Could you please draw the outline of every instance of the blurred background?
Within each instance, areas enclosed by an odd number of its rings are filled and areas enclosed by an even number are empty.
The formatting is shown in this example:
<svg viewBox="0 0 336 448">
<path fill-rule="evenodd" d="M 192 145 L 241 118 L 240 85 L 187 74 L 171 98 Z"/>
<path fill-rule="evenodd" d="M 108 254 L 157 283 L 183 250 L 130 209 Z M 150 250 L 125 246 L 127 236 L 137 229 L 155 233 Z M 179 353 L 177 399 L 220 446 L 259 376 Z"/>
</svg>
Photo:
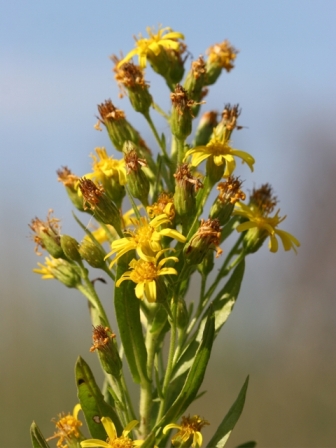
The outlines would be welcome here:
<svg viewBox="0 0 336 448">
<path fill-rule="evenodd" d="M 106 134 L 94 131 L 96 105 L 109 98 L 122 110 L 155 152 L 156 145 L 142 117 L 133 112 L 125 99 L 119 100 L 109 56 L 122 50 L 125 54 L 133 48 L 132 36 L 160 23 L 184 34 L 193 59 L 205 53 L 206 48 L 227 38 L 239 51 L 234 71 L 224 74 L 210 91 L 203 110 L 222 109 L 225 102 L 239 103 L 243 110 L 239 123 L 247 127 L 234 134 L 234 147 L 250 152 L 256 159 L 255 171 L 252 176 L 244 165 L 237 171 L 245 181 L 245 191 L 269 181 L 280 200 L 281 214 L 288 216 L 281 228 L 294 234 L 302 243 L 297 256 L 294 252 L 271 254 L 266 245 L 255 255 L 247 260 L 246 278 L 237 304 L 215 345 L 212 359 L 203 389 L 209 392 L 191 408 L 212 423 L 205 430 L 206 439 L 215 429 L 235 399 L 247 375 L 251 377 L 245 409 L 228 443 L 230 448 L 251 439 L 257 440 L 259 447 L 336 447 L 336 365 L 335 236 L 336 214 L 334 192 L 336 187 L 335 78 L 335 23 L 336 3 L 332 1 L 301 0 L 265 1 L 186 0 L 117 2 L 112 0 L 85 2 L 79 0 L 51 2 L 16 0 L 0 3 L 0 71 L 1 225 L 0 398 L 0 447 L 30 447 L 29 426 L 34 418 L 46 436 L 53 435 L 54 428 L 50 420 L 62 411 L 71 411 L 76 401 L 74 366 L 78 354 L 83 356 L 101 379 L 95 355 L 88 353 L 91 342 L 91 327 L 85 298 L 55 281 L 43 281 L 31 271 L 45 258 L 35 256 L 28 223 L 36 216 L 44 220 L 50 207 L 62 221 L 62 231 L 81 239 L 83 235 L 71 216 L 72 207 L 61 184 L 56 181 L 56 169 L 67 164 L 78 176 L 89 172 L 92 152 L 96 146 L 105 146 L 109 153 L 114 153 Z M 168 107 L 168 92 L 164 83 L 148 69 L 147 74 L 156 102 Z M 113 315 L 109 286 L 97 285 L 109 313 Z M 168 128 L 159 122 L 159 130 L 164 133 Z"/>
</svg>

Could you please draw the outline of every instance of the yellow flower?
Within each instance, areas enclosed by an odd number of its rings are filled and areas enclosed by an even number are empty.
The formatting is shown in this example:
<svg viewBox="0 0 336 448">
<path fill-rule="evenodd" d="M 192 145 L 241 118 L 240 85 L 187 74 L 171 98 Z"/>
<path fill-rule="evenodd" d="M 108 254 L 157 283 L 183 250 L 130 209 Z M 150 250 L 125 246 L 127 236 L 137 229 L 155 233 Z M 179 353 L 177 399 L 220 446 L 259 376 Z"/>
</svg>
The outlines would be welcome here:
<svg viewBox="0 0 336 448">
<path fill-rule="evenodd" d="M 37 263 L 39 267 L 32 270 L 34 272 L 41 275 L 43 279 L 56 279 L 60 281 L 69 287 L 76 287 L 80 282 L 80 275 L 77 267 L 65 260 L 61 259 L 56 259 L 51 256 L 49 258 L 45 256 L 45 264 Z"/>
<path fill-rule="evenodd" d="M 281 240 L 285 251 L 293 249 L 296 254 L 296 247 L 300 247 L 300 242 L 292 235 L 285 231 L 277 229 L 277 227 L 287 216 L 280 218 L 279 214 L 280 210 L 277 211 L 274 216 L 268 216 L 268 212 L 264 211 L 253 202 L 247 205 L 237 201 L 233 215 L 238 215 L 249 220 L 238 225 L 236 229 L 239 233 L 251 229 L 256 229 L 264 233 L 270 237 L 268 246 L 270 251 L 274 253 L 278 251 L 278 241 L 276 237 L 278 236 Z"/>
<path fill-rule="evenodd" d="M 238 51 L 232 46 L 228 40 L 226 40 L 221 43 L 213 45 L 206 51 L 209 56 L 209 64 L 215 64 L 220 66 L 225 69 L 229 72 L 233 68 L 233 64 L 236 58 Z"/>
<path fill-rule="evenodd" d="M 169 424 L 163 428 L 163 433 L 165 434 L 171 429 L 179 429 L 178 433 L 172 438 L 172 444 L 180 446 L 190 440 L 191 436 L 193 440 L 192 445 L 193 448 L 197 447 L 198 448 L 202 445 L 203 439 L 202 435 L 200 431 L 202 427 L 210 424 L 208 422 L 197 415 L 195 415 L 192 417 L 188 416 L 188 417 L 183 416 L 181 425 L 173 424 Z"/>
<path fill-rule="evenodd" d="M 160 26 L 156 35 L 150 27 L 147 27 L 146 30 L 150 38 L 143 38 L 141 34 L 139 39 L 135 38 L 136 40 L 136 48 L 132 50 L 118 63 L 118 67 L 130 60 L 133 56 L 138 55 L 139 65 L 143 68 L 146 66 L 147 58 L 151 59 L 150 58 L 153 53 L 156 57 L 161 52 L 163 48 L 166 49 L 178 50 L 180 46 L 180 42 L 177 41 L 177 39 L 184 39 L 184 35 L 181 33 L 172 31 L 170 27 L 160 28 Z"/>
<path fill-rule="evenodd" d="M 157 202 L 154 203 L 150 206 L 146 207 L 148 215 L 152 219 L 156 216 L 157 216 L 163 213 L 171 220 L 174 219 L 175 215 L 174 198 L 172 194 L 170 193 L 162 192 L 159 196 Z"/>
<path fill-rule="evenodd" d="M 102 177 L 111 178 L 117 178 L 120 185 L 124 185 L 127 183 L 125 163 L 124 159 L 117 160 L 107 154 L 106 149 L 103 147 L 100 148 L 98 147 L 94 149 L 98 156 L 91 154 L 93 161 L 92 168 L 94 172 L 83 176 L 92 180 L 92 178 L 102 181 Z"/>
<path fill-rule="evenodd" d="M 84 441 L 80 444 L 82 448 L 131 448 L 136 446 L 140 446 L 144 441 L 134 441 L 127 436 L 138 423 L 138 421 L 134 420 L 127 424 L 122 433 L 120 437 L 117 436 L 115 425 L 109 417 L 102 417 L 101 421 L 108 436 L 107 441 L 103 441 L 98 439 L 88 439 Z"/>
<path fill-rule="evenodd" d="M 158 262 L 158 260 L 163 251 L 160 251 L 152 261 L 146 261 L 142 259 L 138 260 L 133 259 L 129 264 L 133 271 L 126 271 L 119 279 L 116 283 L 117 288 L 125 280 L 131 280 L 135 283 L 137 283 L 135 290 L 136 297 L 143 300 L 144 294 L 149 302 L 155 302 L 157 297 L 157 290 L 156 281 L 159 276 L 166 275 L 177 275 L 177 271 L 173 268 L 162 268 L 163 265 L 170 260 L 177 262 L 179 258 L 175 257 L 167 257 Z"/>
<path fill-rule="evenodd" d="M 225 164 L 225 169 L 223 177 L 229 177 L 233 172 L 236 166 L 235 157 L 241 158 L 249 167 L 253 172 L 255 160 L 251 155 L 244 151 L 231 148 L 228 143 L 224 139 L 224 135 L 221 135 L 215 127 L 212 137 L 207 145 L 194 148 L 187 151 L 184 160 L 191 155 L 193 160 L 191 162 L 192 166 L 197 166 L 209 157 L 213 157 L 214 164 L 218 166 Z"/>
<path fill-rule="evenodd" d="M 55 420 L 55 425 L 57 429 L 53 436 L 49 437 L 47 441 L 57 438 L 59 438 L 57 445 L 58 448 L 66 448 L 70 445 L 73 446 L 74 442 L 79 442 L 84 438 L 79 429 L 82 426 L 82 422 L 77 418 L 78 414 L 81 409 L 80 403 L 74 407 L 72 414 L 65 415 L 59 414 L 59 420 Z M 67 442 L 64 444 L 62 443 Z"/>
<path fill-rule="evenodd" d="M 139 257 L 146 261 L 151 261 L 155 254 L 161 250 L 161 240 L 164 235 L 183 243 L 187 240 L 185 237 L 175 229 L 165 228 L 161 230 L 157 230 L 161 225 L 170 223 L 170 221 L 165 214 L 160 214 L 150 221 L 145 217 L 141 217 L 140 220 L 134 219 L 132 220 L 135 227 L 135 231 L 128 230 L 126 233 L 130 236 L 114 241 L 111 246 L 113 250 L 104 258 L 107 258 L 115 253 L 117 254 L 113 261 L 111 262 L 110 267 L 117 262 L 120 257 L 129 251 L 134 249 L 138 252 Z"/>
</svg>

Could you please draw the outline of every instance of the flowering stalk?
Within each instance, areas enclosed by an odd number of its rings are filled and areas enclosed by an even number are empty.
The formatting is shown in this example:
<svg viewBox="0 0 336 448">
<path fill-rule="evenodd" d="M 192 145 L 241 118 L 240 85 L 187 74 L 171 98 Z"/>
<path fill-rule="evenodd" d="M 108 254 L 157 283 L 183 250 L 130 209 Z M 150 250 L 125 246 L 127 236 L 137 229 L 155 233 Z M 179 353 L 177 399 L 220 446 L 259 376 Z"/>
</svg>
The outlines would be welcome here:
<svg viewBox="0 0 336 448">
<path fill-rule="evenodd" d="M 294 236 L 278 227 L 285 219 L 276 208 L 277 200 L 269 183 L 253 189 L 248 201 L 236 171 L 239 160 L 253 172 L 255 160 L 249 153 L 233 147 L 233 137 L 242 127 L 237 123 L 242 110 L 238 106 L 226 103 L 221 114 L 213 111 L 204 112 L 196 128 L 195 122 L 210 85 L 216 82 L 223 70 L 232 71 L 238 51 L 227 41 L 211 46 L 207 52 L 207 59 L 200 56 L 191 66 L 183 82 L 186 46 L 183 33 L 160 27 L 157 32 L 148 27 L 148 37 L 139 36 L 135 41 L 135 47 L 121 59 L 113 56 L 115 78 L 120 88 L 120 98 L 127 96 L 135 112 L 143 114 L 158 145 L 152 152 L 117 104 L 107 99 L 98 106 L 99 117 L 94 129 L 101 131 L 104 126 L 115 150 L 114 156 L 105 148 L 94 148 L 91 171 L 79 177 L 66 166 L 56 172 L 72 203 L 85 216 L 81 220 L 74 216 L 83 234 L 81 240 L 62 233 L 60 221 L 49 212 L 45 221 L 35 217 L 30 225 L 37 255 L 46 250 L 50 256 L 33 271 L 45 279 L 58 280 L 69 288 L 76 289 L 87 299 L 93 328 L 84 328 L 85 333 L 92 331 L 92 346 L 87 352 L 97 354 L 104 376 L 104 388 L 99 387 L 87 362 L 79 357 L 74 368 L 79 403 L 71 414 L 63 415 L 55 422 L 57 432 L 46 440 L 34 422 L 31 428 L 33 448 L 47 448 L 47 440 L 58 439 L 57 447 L 149 448 L 167 446 L 170 438 L 172 446 L 200 448 L 203 444 L 202 428 L 209 423 L 199 415 L 188 416 L 188 408 L 199 396 L 215 339 L 231 313 L 238 297 L 247 260 L 267 242 L 271 253 L 277 253 L 279 239 L 285 251 L 296 251 L 300 244 Z M 224 446 L 243 409 L 248 383 L 247 378 L 231 408 L 213 435 L 208 445 L 218 448 Z M 165 79 L 168 89 L 166 95 L 171 101 L 171 113 L 162 110 L 154 101 L 149 84 L 144 78 L 147 65 Z M 113 283 L 113 302 L 117 326 L 112 331 L 109 318 L 95 287 L 97 281 L 107 284 L 107 280 Z M 166 119 L 170 134 L 160 136 L 151 113 L 151 107 Z M 139 404 L 135 405 L 124 373 L 126 363 L 133 382 L 139 389 Z M 192 300 L 188 294 L 189 287 L 199 274 L 201 287 Z M 87 439 L 79 429 L 82 425 L 80 410 L 84 416 L 90 435 Z M 219 193 L 211 205 L 209 200 L 217 189 Z M 216 273 L 214 280 L 208 281 L 212 272 Z M 171 141 L 170 153 L 165 142 Z M 162 349 L 167 342 L 168 354 Z"/>
</svg>

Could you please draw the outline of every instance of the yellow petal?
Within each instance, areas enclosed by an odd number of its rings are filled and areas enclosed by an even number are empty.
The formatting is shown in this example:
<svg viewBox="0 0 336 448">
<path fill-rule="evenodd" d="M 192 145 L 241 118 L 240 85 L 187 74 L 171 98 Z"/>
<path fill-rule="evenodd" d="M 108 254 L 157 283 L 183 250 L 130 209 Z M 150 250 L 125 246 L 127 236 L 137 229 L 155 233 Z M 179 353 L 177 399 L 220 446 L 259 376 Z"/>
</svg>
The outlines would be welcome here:
<svg viewBox="0 0 336 448">
<path fill-rule="evenodd" d="M 147 300 L 152 303 L 156 301 L 156 283 L 154 280 L 145 283 L 145 292 Z"/>
<path fill-rule="evenodd" d="M 117 438 L 117 434 L 115 426 L 111 419 L 108 417 L 103 417 L 102 416 L 101 421 L 108 436 L 110 440 L 111 441 L 112 441 Z"/>
</svg>

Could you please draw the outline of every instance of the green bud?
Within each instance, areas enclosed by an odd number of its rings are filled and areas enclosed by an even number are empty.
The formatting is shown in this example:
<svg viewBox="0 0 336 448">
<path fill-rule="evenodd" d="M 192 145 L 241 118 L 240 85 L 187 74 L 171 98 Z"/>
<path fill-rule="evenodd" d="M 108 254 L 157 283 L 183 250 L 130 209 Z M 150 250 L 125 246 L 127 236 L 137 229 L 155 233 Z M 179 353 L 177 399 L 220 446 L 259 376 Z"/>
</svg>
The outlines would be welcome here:
<svg viewBox="0 0 336 448">
<path fill-rule="evenodd" d="M 108 100 L 98 106 L 98 110 L 100 114 L 101 118 L 101 122 L 105 125 L 109 136 L 113 144 L 117 150 L 122 151 L 124 143 L 129 140 L 138 145 L 142 140 L 139 134 L 133 127 L 126 119 L 123 111 L 118 109 L 112 104 L 111 100 Z"/>
<path fill-rule="evenodd" d="M 213 204 L 210 211 L 210 218 L 219 220 L 221 226 L 225 225 L 229 220 L 232 214 L 234 208 L 234 204 L 238 201 L 244 201 L 246 197 L 245 193 L 240 189 L 242 183 L 238 177 L 231 176 L 225 181 L 218 184 L 217 188 L 220 192 Z"/>
<path fill-rule="evenodd" d="M 174 204 L 175 210 L 177 214 L 177 219 L 181 222 L 183 226 L 187 226 L 194 218 L 194 215 L 196 211 L 196 191 L 203 186 L 201 182 L 197 179 L 193 177 L 189 168 L 188 164 L 184 163 L 178 167 L 175 175 L 176 183 L 174 197 Z"/>
<path fill-rule="evenodd" d="M 83 201 L 82 197 L 78 193 L 79 177 L 73 174 L 70 169 L 65 166 L 58 170 L 57 169 L 58 181 L 62 182 L 71 201 L 76 208 L 81 211 L 84 211 L 83 205 Z"/>
<path fill-rule="evenodd" d="M 218 246 L 220 242 L 221 230 L 218 219 L 213 220 L 209 219 L 205 221 L 202 218 L 200 226 L 198 230 L 191 238 L 186 244 L 183 251 L 185 255 L 186 261 L 190 264 L 195 265 L 201 263 L 209 250 L 213 250 L 215 249 L 217 253 L 216 256 L 217 257 L 223 252 Z"/>
<path fill-rule="evenodd" d="M 92 267 L 97 268 L 104 268 L 106 265 L 104 258 L 105 256 L 105 252 L 89 239 L 84 239 L 81 244 L 79 248 L 79 253 L 82 258 Z"/>
<path fill-rule="evenodd" d="M 170 94 L 173 106 L 172 110 L 171 119 L 171 129 L 172 133 L 177 139 L 181 140 L 185 140 L 190 134 L 192 130 L 192 118 L 193 120 L 192 110 L 191 110 L 194 105 L 194 101 L 189 100 L 187 93 L 183 87 L 177 84 L 173 93 Z"/>
<path fill-rule="evenodd" d="M 197 60 L 192 62 L 192 66 L 191 69 L 187 75 L 184 85 L 184 87 L 188 94 L 189 100 L 193 100 L 195 103 L 192 108 L 192 114 L 195 118 L 199 111 L 202 100 L 207 94 L 208 90 L 205 86 L 206 86 L 207 73 L 206 72 L 206 65 L 201 55 Z"/>
<path fill-rule="evenodd" d="M 61 246 L 60 241 L 60 230 L 59 219 L 55 218 L 51 216 L 53 211 L 49 210 L 46 221 L 44 222 L 37 217 L 31 221 L 30 228 L 35 234 L 33 238 L 36 244 L 36 252 L 39 254 L 37 251 L 38 246 L 40 246 L 48 252 L 52 257 L 56 259 L 61 258 L 65 259 L 66 257 Z"/>
<path fill-rule="evenodd" d="M 148 197 L 150 186 L 149 181 L 146 175 L 142 169 L 143 167 L 147 167 L 147 163 L 145 159 L 139 159 L 136 148 L 132 142 L 128 141 L 129 142 L 125 142 L 124 149 L 124 156 L 126 165 L 127 175 L 127 184 L 129 189 L 132 196 L 140 200 L 142 204 L 146 207 L 148 204 Z"/>
<path fill-rule="evenodd" d="M 107 373 L 112 375 L 117 378 L 120 377 L 121 370 L 122 366 L 122 362 L 119 355 L 116 345 L 114 341 L 115 336 L 109 328 L 99 325 L 93 328 L 93 345 L 90 350 L 92 352 L 97 350 L 100 361 L 103 368 Z"/>
<path fill-rule="evenodd" d="M 201 146 L 205 146 L 209 141 L 212 134 L 213 130 L 217 125 L 217 112 L 213 111 L 210 111 L 203 114 L 200 120 L 195 136 L 192 146 L 193 147 Z"/>
<path fill-rule="evenodd" d="M 101 186 L 97 185 L 92 181 L 85 178 L 80 179 L 79 187 L 83 195 L 84 209 L 89 207 L 92 212 L 97 220 L 102 223 L 111 225 L 115 228 L 119 235 L 122 235 L 121 228 L 121 218 L 119 210 L 116 206 L 106 194 L 104 188 Z"/>
<path fill-rule="evenodd" d="M 79 253 L 79 244 L 73 237 L 66 235 L 62 235 L 60 240 L 63 251 L 67 258 L 73 261 L 80 261 L 81 257 Z"/>
<path fill-rule="evenodd" d="M 81 278 L 80 273 L 78 267 L 71 264 L 65 260 L 57 259 L 53 265 L 54 266 L 49 267 L 50 271 L 55 278 L 61 282 L 66 286 L 70 288 L 74 288 L 78 286 L 81 282 Z"/>
<path fill-rule="evenodd" d="M 213 270 L 214 266 L 214 252 L 212 251 L 207 251 L 201 263 L 199 264 L 198 264 L 197 268 L 200 273 L 205 276 L 209 275 L 209 273 Z"/>
<path fill-rule="evenodd" d="M 253 253 L 257 252 L 264 242 L 269 235 L 269 234 L 266 230 L 255 227 L 250 229 L 245 233 L 243 243 L 246 253 Z"/>
</svg>

